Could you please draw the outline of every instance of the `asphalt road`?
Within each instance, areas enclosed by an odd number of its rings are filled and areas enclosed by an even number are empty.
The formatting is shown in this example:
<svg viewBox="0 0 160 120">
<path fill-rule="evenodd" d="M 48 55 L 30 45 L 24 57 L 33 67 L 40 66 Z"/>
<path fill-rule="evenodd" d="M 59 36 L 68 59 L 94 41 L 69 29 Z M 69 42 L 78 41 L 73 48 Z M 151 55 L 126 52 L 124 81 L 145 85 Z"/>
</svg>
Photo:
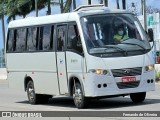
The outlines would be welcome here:
<svg viewBox="0 0 160 120">
<path fill-rule="evenodd" d="M 86 116 L 88 114 L 98 114 L 102 111 L 113 111 L 114 114 L 114 111 L 160 111 L 160 83 L 156 83 L 156 91 L 152 91 L 147 93 L 147 96 L 144 102 L 139 104 L 133 104 L 129 97 L 120 97 L 103 99 L 99 100 L 95 100 L 91 101 L 89 107 L 86 109 L 77 109 L 74 105 L 72 98 L 66 97 L 54 97 L 51 99 L 50 99 L 48 104 L 30 105 L 28 102 L 26 93 L 23 91 L 19 91 L 11 89 L 8 88 L 8 82 L 3 80 L 0 80 L 0 111 L 81 111 L 85 112 Z M 84 118 L 80 120 L 91 120 L 87 117 L 82 117 Z M 108 117 L 103 116 L 101 117 L 98 118 L 104 119 L 108 119 Z M 119 120 L 123 118 L 121 118 L 115 117 L 117 118 L 109 118 L 111 119 L 115 119 Z M 71 120 L 71 118 L 62 118 L 63 120 L 67 119 Z M 81 117 L 79 113 L 77 116 L 77 117 Z M 136 117 L 135 119 L 142 119 Z M 89 113 L 88 111 L 92 112 L 94 113 Z M 94 112 L 94 111 L 98 111 L 99 112 Z M 72 119 L 73 120 L 75 117 L 72 118 Z M 151 119 L 150 117 L 147 119 Z M 75 119 L 79 119 L 81 118 L 77 118 Z M 92 120 L 94 119 L 96 118 L 92 118 Z M 125 119 L 127 119 L 126 116 Z M 155 116 L 154 119 L 156 119 Z M 134 119 L 133 117 L 131 118 Z"/>
</svg>

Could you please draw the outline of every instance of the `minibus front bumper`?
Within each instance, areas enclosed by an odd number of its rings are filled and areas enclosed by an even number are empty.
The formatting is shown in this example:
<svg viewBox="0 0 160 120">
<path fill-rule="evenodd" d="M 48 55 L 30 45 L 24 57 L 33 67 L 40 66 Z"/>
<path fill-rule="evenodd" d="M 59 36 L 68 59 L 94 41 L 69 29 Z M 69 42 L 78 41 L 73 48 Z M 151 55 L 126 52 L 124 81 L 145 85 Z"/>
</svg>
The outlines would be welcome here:
<svg viewBox="0 0 160 120">
<path fill-rule="evenodd" d="M 103 75 L 99 75 L 92 73 L 87 73 L 86 78 L 84 82 L 84 86 L 85 96 L 88 97 L 98 97 L 114 95 L 120 95 L 133 93 L 144 92 L 155 90 L 155 72 L 154 70 L 146 73 L 142 73 L 142 75 L 134 76 L 136 79 L 136 81 L 126 82 L 122 82 L 122 78 L 124 77 L 116 77 Z"/>
</svg>

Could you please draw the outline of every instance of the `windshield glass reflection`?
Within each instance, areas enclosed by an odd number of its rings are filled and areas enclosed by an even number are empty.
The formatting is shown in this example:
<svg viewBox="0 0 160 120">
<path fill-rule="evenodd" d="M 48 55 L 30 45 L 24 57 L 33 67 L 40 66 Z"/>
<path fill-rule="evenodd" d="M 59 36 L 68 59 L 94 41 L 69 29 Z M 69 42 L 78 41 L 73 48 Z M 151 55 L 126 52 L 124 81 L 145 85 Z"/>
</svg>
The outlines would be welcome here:
<svg viewBox="0 0 160 120">
<path fill-rule="evenodd" d="M 113 53 L 122 52 L 126 54 L 121 54 L 123 55 L 127 55 L 126 53 L 132 52 L 137 51 L 142 51 L 141 54 L 142 54 L 151 49 L 150 45 L 146 36 L 146 34 L 142 28 L 136 17 L 135 17 L 131 14 L 109 14 L 105 15 L 98 15 L 82 17 L 81 22 L 82 20 L 82 25 L 85 39 L 87 47 L 89 53 L 92 54 L 97 53 L 95 54 L 106 53 Z"/>
</svg>

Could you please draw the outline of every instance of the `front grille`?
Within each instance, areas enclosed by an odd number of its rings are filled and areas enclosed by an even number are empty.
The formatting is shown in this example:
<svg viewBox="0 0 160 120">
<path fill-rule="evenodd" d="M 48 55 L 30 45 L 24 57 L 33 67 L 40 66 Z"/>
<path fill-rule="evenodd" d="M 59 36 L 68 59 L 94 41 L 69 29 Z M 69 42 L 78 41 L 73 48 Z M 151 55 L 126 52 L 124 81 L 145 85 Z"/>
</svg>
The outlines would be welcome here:
<svg viewBox="0 0 160 120">
<path fill-rule="evenodd" d="M 139 86 L 140 81 L 136 81 L 134 82 L 128 82 L 126 83 L 122 82 L 118 82 L 117 85 L 119 89 L 133 88 L 135 88 Z"/>
<path fill-rule="evenodd" d="M 118 77 L 129 76 L 135 76 L 143 74 L 142 73 L 142 67 L 134 67 L 136 68 L 131 68 L 119 69 L 115 69 L 111 70 L 112 73 L 114 77 Z"/>
</svg>

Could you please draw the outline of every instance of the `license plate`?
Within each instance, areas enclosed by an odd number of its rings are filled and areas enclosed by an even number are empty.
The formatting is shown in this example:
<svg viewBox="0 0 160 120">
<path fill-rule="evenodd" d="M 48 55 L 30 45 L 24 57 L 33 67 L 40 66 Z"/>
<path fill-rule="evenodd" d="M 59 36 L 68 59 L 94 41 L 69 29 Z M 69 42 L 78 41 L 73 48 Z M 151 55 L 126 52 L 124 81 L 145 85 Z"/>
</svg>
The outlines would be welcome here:
<svg viewBox="0 0 160 120">
<path fill-rule="evenodd" d="M 128 76 L 126 77 L 122 77 L 122 82 L 131 82 L 136 81 L 136 77 L 134 76 Z"/>
</svg>

